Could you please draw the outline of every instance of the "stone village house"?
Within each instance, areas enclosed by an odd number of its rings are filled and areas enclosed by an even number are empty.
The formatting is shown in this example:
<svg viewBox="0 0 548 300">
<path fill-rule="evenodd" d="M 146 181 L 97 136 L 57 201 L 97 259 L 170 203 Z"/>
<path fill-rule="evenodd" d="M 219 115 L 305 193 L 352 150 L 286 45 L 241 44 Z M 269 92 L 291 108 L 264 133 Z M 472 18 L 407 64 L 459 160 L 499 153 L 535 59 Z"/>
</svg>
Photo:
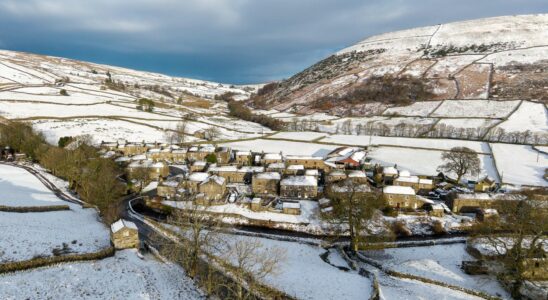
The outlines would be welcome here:
<svg viewBox="0 0 548 300">
<path fill-rule="evenodd" d="M 303 199 L 316 198 L 318 194 L 318 183 L 315 177 L 309 176 L 289 176 L 289 177 L 282 179 L 280 183 L 280 196 L 286 198 L 299 198 Z"/>
<path fill-rule="evenodd" d="M 253 175 L 252 182 L 252 190 L 254 194 L 259 195 L 278 195 L 278 189 L 279 183 L 281 179 L 281 174 L 274 172 L 265 172 L 263 173 L 258 173 Z"/>
</svg>

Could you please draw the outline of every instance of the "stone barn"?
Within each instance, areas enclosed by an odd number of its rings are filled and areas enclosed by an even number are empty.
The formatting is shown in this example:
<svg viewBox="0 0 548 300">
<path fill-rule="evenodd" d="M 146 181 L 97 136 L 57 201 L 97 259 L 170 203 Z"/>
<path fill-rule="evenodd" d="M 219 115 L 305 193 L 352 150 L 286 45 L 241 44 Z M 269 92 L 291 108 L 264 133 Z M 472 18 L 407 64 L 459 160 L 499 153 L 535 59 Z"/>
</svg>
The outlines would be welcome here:
<svg viewBox="0 0 548 300">
<path fill-rule="evenodd" d="M 135 248 L 139 246 L 139 242 L 138 231 L 137 226 L 133 222 L 121 219 L 111 225 L 111 240 L 114 245 L 115 249 L 122 249 Z"/>
</svg>

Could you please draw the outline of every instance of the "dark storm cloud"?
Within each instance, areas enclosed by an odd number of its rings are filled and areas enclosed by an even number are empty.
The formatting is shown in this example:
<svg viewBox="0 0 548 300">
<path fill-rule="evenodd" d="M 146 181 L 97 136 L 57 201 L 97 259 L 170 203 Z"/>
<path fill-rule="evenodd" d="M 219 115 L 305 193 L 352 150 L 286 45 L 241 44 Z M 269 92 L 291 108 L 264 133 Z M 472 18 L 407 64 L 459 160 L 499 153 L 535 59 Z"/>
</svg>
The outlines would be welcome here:
<svg viewBox="0 0 548 300">
<path fill-rule="evenodd" d="M 117 0 L 76 1 L 72 0 L 0 0 L 0 48 L 42 53 L 191 77 L 238 83 L 259 82 L 287 77 L 335 51 L 358 41 L 370 35 L 394 30 L 460 20 L 501 15 L 548 12 L 547 0 L 466 0 L 462 1 L 446 0 L 387 0 L 381 1 L 353 0 Z"/>
</svg>

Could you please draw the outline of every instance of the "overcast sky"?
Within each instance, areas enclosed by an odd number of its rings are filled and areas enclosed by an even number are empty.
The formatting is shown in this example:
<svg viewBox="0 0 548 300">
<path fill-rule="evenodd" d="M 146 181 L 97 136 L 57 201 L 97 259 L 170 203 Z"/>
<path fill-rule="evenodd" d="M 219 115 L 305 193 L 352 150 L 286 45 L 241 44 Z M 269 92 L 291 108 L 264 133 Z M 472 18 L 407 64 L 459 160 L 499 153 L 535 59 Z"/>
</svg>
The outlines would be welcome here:
<svg viewBox="0 0 548 300">
<path fill-rule="evenodd" d="M 337 50 L 353 44 L 370 35 L 401 29 L 492 16 L 548 12 L 548 0 L 281 0 L 39 0 L 0 0 L 0 48 L 60 56 L 181 76 L 231 83 L 253 83 L 286 78 Z"/>
</svg>

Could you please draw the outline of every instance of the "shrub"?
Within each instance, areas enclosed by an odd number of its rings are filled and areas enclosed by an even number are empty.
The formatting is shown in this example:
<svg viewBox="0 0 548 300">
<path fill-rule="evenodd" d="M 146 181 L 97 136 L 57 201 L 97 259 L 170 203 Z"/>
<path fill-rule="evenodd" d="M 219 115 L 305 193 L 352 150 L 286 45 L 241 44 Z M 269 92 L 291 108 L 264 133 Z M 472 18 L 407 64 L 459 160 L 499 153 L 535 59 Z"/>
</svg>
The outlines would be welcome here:
<svg viewBox="0 0 548 300">
<path fill-rule="evenodd" d="M 155 105 L 154 101 L 151 100 L 146 98 L 141 98 L 137 100 L 138 106 L 137 104 L 137 109 L 139 110 L 143 110 L 148 112 L 152 112 L 154 109 Z"/>
<path fill-rule="evenodd" d="M 205 158 L 206 162 L 210 163 L 211 164 L 217 163 L 217 158 L 215 154 L 212 153 L 208 154 Z"/>
<path fill-rule="evenodd" d="M 412 234 L 412 233 L 408 227 L 406 226 L 405 222 L 401 221 L 397 221 L 393 223 L 393 229 L 392 227 L 394 234 L 395 234 L 399 236 L 411 236 Z"/>
<path fill-rule="evenodd" d="M 73 137 L 70 136 L 67 136 L 59 138 L 58 145 L 60 148 L 64 148 L 65 147 L 73 141 Z"/>
<path fill-rule="evenodd" d="M 228 102 L 234 100 L 234 98 L 233 97 L 237 94 L 234 92 L 226 92 L 220 95 L 215 95 L 214 99 Z"/>
<path fill-rule="evenodd" d="M 432 232 L 433 230 L 434 234 L 439 235 L 446 234 L 447 232 L 445 228 L 444 227 L 442 222 L 438 220 L 434 220 L 432 224 Z"/>
<path fill-rule="evenodd" d="M 68 93 L 66 89 L 61 89 L 60 91 L 60 95 L 64 96 L 68 96 Z"/>
</svg>

